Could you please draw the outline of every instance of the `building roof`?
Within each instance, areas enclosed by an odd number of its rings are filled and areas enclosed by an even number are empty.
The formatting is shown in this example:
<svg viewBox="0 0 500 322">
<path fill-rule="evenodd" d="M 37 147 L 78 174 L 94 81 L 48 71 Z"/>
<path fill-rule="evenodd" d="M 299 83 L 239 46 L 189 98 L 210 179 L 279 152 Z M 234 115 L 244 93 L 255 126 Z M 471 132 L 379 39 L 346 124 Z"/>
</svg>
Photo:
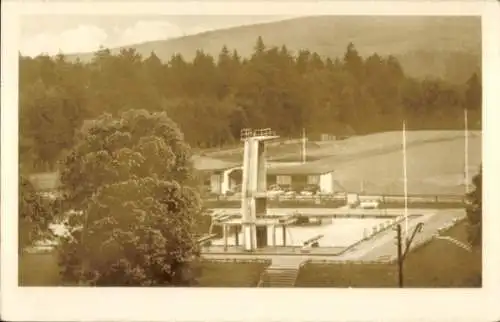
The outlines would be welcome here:
<svg viewBox="0 0 500 322">
<path fill-rule="evenodd" d="M 228 169 L 235 167 L 241 166 L 241 163 L 225 161 L 205 156 L 199 156 L 197 155 L 192 157 L 193 164 L 194 168 L 200 171 L 220 171 Z"/>
<path fill-rule="evenodd" d="M 317 175 L 332 172 L 334 171 L 333 164 L 328 163 L 323 160 L 317 160 L 317 161 L 302 163 L 304 164 L 284 165 L 275 167 L 271 167 L 267 169 L 267 173 L 273 175 Z"/>
</svg>

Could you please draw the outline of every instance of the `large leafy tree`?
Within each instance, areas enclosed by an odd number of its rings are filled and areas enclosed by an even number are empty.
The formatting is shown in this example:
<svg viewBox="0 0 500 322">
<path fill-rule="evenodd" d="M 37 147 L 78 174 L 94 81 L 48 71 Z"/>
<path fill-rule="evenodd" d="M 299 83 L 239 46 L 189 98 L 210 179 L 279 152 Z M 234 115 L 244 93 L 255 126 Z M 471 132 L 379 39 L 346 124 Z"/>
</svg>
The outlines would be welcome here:
<svg viewBox="0 0 500 322">
<path fill-rule="evenodd" d="M 83 284 L 112 286 L 129 285 L 186 285 L 193 281 L 189 262 L 198 255 L 195 227 L 200 210 L 200 201 L 196 192 L 189 187 L 191 176 L 190 151 L 175 123 L 169 119 L 165 113 L 152 113 L 142 110 L 132 110 L 115 117 L 105 114 L 82 131 L 82 136 L 63 164 L 62 182 L 66 196 L 66 207 L 76 211 L 68 220 L 69 236 L 63 241 L 60 251 L 60 261 L 64 279 L 68 282 L 79 282 Z"/>
</svg>

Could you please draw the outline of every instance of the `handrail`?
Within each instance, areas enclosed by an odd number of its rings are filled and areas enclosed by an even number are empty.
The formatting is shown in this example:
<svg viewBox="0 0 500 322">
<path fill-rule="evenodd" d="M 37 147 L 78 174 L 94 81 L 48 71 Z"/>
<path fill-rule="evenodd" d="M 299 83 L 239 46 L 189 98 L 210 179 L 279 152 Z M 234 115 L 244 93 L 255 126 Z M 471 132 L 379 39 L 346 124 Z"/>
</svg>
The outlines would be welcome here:
<svg viewBox="0 0 500 322">
<path fill-rule="evenodd" d="M 216 237 L 218 236 L 215 234 L 210 234 L 199 238 L 197 241 L 198 243 L 202 243 L 215 238 Z"/>
<path fill-rule="evenodd" d="M 449 236 L 438 236 L 440 235 L 436 236 L 433 238 L 444 240 L 446 240 L 465 250 L 469 252 L 472 252 L 472 248 L 468 245 L 453 238 Z"/>
<path fill-rule="evenodd" d="M 309 239 L 304 242 L 304 246 L 306 246 L 315 242 L 324 237 L 323 233 Z"/>
<path fill-rule="evenodd" d="M 263 287 L 264 285 L 264 281 L 265 283 L 264 279 L 268 278 L 267 267 L 265 270 L 264 269 L 260 275 L 259 280 L 259 281 L 257 285 L 257 287 Z"/>
</svg>

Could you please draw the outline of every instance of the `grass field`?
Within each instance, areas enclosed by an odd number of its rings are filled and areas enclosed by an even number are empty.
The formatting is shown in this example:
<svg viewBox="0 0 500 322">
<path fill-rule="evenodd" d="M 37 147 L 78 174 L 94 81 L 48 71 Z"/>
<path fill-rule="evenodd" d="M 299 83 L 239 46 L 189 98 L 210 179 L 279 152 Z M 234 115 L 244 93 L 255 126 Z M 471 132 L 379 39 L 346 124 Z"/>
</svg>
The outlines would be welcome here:
<svg viewBox="0 0 500 322">
<path fill-rule="evenodd" d="M 329 164 L 334 170 L 334 175 L 338 188 L 349 191 L 359 191 L 362 187 L 367 194 L 403 194 L 403 160 L 401 140 L 401 132 L 389 132 L 350 138 L 346 140 L 323 144 L 322 148 L 308 152 L 313 158 L 322 157 L 312 164 Z M 463 193 L 464 165 L 464 139 L 462 133 L 455 131 L 419 131 L 407 133 L 407 159 L 408 193 L 413 194 L 450 194 Z M 478 170 L 481 160 L 481 134 L 474 132 L 469 139 L 469 172 L 470 176 L 474 175 Z"/>
<path fill-rule="evenodd" d="M 382 152 L 390 152 L 394 150 L 401 150 L 402 138 L 402 131 L 392 131 L 351 137 L 343 140 L 311 142 L 307 142 L 307 156 L 315 160 L 334 156 L 339 157 L 344 157 L 348 156 L 353 157 L 366 153 L 369 155 Z M 406 139 L 408 149 L 413 146 L 436 142 L 443 142 L 463 138 L 463 132 L 454 130 L 433 131 L 423 130 L 421 131 L 407 131 Z M 300 161 L 301 147 L 301 143 L 293 143 L 278 146 L 268 147 L 267 152 L 269 159 L 276 161 L 295 157 L 295 161 Z M 218 150 L 213 149 L 205 151 L 210 156 L 216 158 L 241 161 L 242 157 L 242 144 L 241 146 L 228 149 Z M 476 137 L 480 135 L 480 131 L 470 131 L 470 135 Z"/>
<path fill-rule="evenodd" d="M 293 161 L 301 161 L 302 144 L 295 142 L 294 143 L 282 144 L 281 145 L 269 146 L 266 147 L 266 152 L 270 160 L 274 160 L 281 161 L 279 157 L 283 155 L 292 157 Z M 216 158 L 228 162 L 242 162 L 243 154 L 243 147 L 241 143 L 238 147 L 234 147 L 232 148 L 215 151 L 212 150 L 204 151 L 204 154 L 212 158 Z M 309 142 L 305 145 L 307 149 L 313 151 L 322 147 L 317 143 L 313 142 Z M 321 157 L 311 157 L 311 156 L 307 159 L 310 161 L 319 159 Z M 291 161 L 289 160 L 282 160 L 284 161 Z"/>
<path fill-rule="evenodd" d="M 404 265 L 404 281 L 405 287 L 480 287 L 482 266 L 480 250 L 469 253 L 458 247 L 442 240 L 435 240 L 409 253 Z M 339 264 L 317 264 L 311 263 L 304 266 L 299 273 L 296 285 L 298 287 L 397 287 L 398 276 L 397 275 L 397 264 L 357 264 L 353 263 Z M 466 225 L 463 221 L 449 230 L 444 234 L 459 240 L 466 240 Z"/>
<path fill-rule="evenodd" d="M 20 256 L 19 257 L 19 275 L 18 280 L 20 286 L 61 286 L 61 280 L 59 274 L 59 268 L 57 262 L 57 253 L 53 252 L 49 252 L 47 253 L 26 253 Z"/>
<path fill-rule="evenodd" d="M 344 140 L 327 142 L 318 142 L 308 146 L 307 154 L 310 161 L 310 168 L 315 166 L 322 167 L 327 166 L 334 169 L 335 189 L 358 193 L 362 188 L 366 194 L 404 194 L 403 176 L 402 132 L 386 132 L 362 136 L 352 137 Z M 407 160 L 408 194 L 464 194 L 464 170 L 465 160 L 464 151 L 465 143 L 462 131 L 408 131 L 407 136 Z M 469 149 L 468 153 L 469 163 L 468 173 L 470 178 L 477 173 L 481 160 L 482 151 L 481 132 L 471 130 L 469 141 Z M 281 153 L 268 150 L 268 159 L 274 161 L 285 161 L 300 160 L 300 150 L 295 142 L 289 148 L 293 152 L 285 152 L 287 147 L 281 147 Z M 235 158 L 241 159 L 241 153 L 233 151 L 229 155 Z"/>
<path fill-rule="evenodd" d="M 259 281 L 260 275 L 270 263 L 256 262 L 210 262 L 203 261 L 192 264 L 196 274 L 196 286 L 203 287 L 255 287 Z M 54 251 L 49 253 L 25 254 L 19 258 L 19 286 L 63 286 L 59 274 L 59 268 L 57 264 L 57 255 Z"/>
<path fill-rule="evenodd" d="M 204 287 L 256 287 L 260 279 L 260 276 L 265 269 L 271 263 L 250 262 L 246 263 L 218 262 L 203 262 L 198 265 L 198 272 L 199 274 L 197 286 Z"/>
<path fill-rule="evenodd" d="M 407 160 L 408 194 L 460 194 L 464 192 L 464 141 L 461 137 L 457 139 L 439 142 L 431 142 L 424 144 L 415 145 L 407 149 Z M 335 179 L 348 191 L 358 188 L 361 182 L 366 193 L 404 194 L 403 179 L 403 157 L 400 150 L 381 154 L 357 158 L 348 162 L 339 163 L 335 173 Z M 470 140 L 469 153 L 469 174 L 470 178 L 477 173 L 481 160 L 481 137 L 477 136 Z"/>
</svg>

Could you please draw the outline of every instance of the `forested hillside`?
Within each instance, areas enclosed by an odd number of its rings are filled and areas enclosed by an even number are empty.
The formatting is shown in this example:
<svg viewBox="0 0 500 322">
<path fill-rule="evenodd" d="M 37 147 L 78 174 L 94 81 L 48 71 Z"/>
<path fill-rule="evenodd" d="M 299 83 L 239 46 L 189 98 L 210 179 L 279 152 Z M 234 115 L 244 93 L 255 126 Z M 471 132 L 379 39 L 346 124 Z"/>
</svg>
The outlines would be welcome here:
<svg viewBox="0 0 500 322">
<path fill-rule="evenodd" d="M 353 41 L 360 55 L 365 58 L 375 52 L 382 56 L 391 55 L 399 60 L 407 75 L 420 78 L 431 77 L 441 78 L 454 83 L 463 83 L 481 64 L 481 19 L 475 16 L 358 16 L 326 15 L 323 16 L 302 17 L 273 22 L 234 27 L 226 29 L 220 29 L 172 39 L 152 41 L 126 46 L 137 50 L 142 55 L 147 56 L 154 51 L 162 62 L 167 62 L 174 53 L 181 53 L 186 60 L 193 60 L 197 49 L 201 49 L 206 53 L 216 57 L 224 44 L 229 44 L 244 58 L 249 58 L 253 53 L 253 45 L 251 41 L 261 35 L 269 46 L 280 46 L 284 43 L 293 54 L 304 48 L 317 53 L 324 59 L 328 57 L 334 60 L 343 56 L 347 44 Z M 78 57 L 83 61 L 91 61 L 93 53 L 80 53 L 69 56 L 70 61 Z M 111 48 L 112 54 L 118 54 L 121 48 Z"/>
<path fill-rule="evenodd" d="M 165 111 L 180 127 L 191 146 L 197 148 L 217 147 L 230 144 L 239 139 L 240 129 L 244 127 L 271 127 L 283 136 L 299 136 L 304 127 L 312 137 L 321 133 L 337 135 L 363 134 L 400 129 L 402 120 L 406 118 L 409 129 L 463 129 L 463 108 L 470 109 L 469 118 L 471 127 L 480 128 L 481 108 L 481 72 L 471 73 L 466 82 L 455 84 L 437 79 L 415 79 L 406 75 L 397 58 L 374 53 L 363 59 L 352 43 L 348 45 L 341 60 L 323 59 L 318 53 L 305 50 L 293 55 L 285 45 L 278 47 L 267 46 L 260 36 L 254 43 L 253 55 L 243 59 L 236 50 L 224 46 L 216 57 L 197 50 L 192 61 L 179 54 L 173 55 L 168 62 L 163 62 L 153 53 L 144 57 L 132 49 L 123 49 L 115 56 L 107 49 L 96 52 L 90 62 L 72 62 L 62 55 L 56 57 L 40 56 L 34 58 L 20 57 L 20 161 L 23 166 L 37 171 L 54 169 L 61 157 L 74 143 L 75 132 L 88 119 L 93 119 L 105 112 L 115 114 L 131 109 L 145 109 L 151 111 Z"/>
</svg>

